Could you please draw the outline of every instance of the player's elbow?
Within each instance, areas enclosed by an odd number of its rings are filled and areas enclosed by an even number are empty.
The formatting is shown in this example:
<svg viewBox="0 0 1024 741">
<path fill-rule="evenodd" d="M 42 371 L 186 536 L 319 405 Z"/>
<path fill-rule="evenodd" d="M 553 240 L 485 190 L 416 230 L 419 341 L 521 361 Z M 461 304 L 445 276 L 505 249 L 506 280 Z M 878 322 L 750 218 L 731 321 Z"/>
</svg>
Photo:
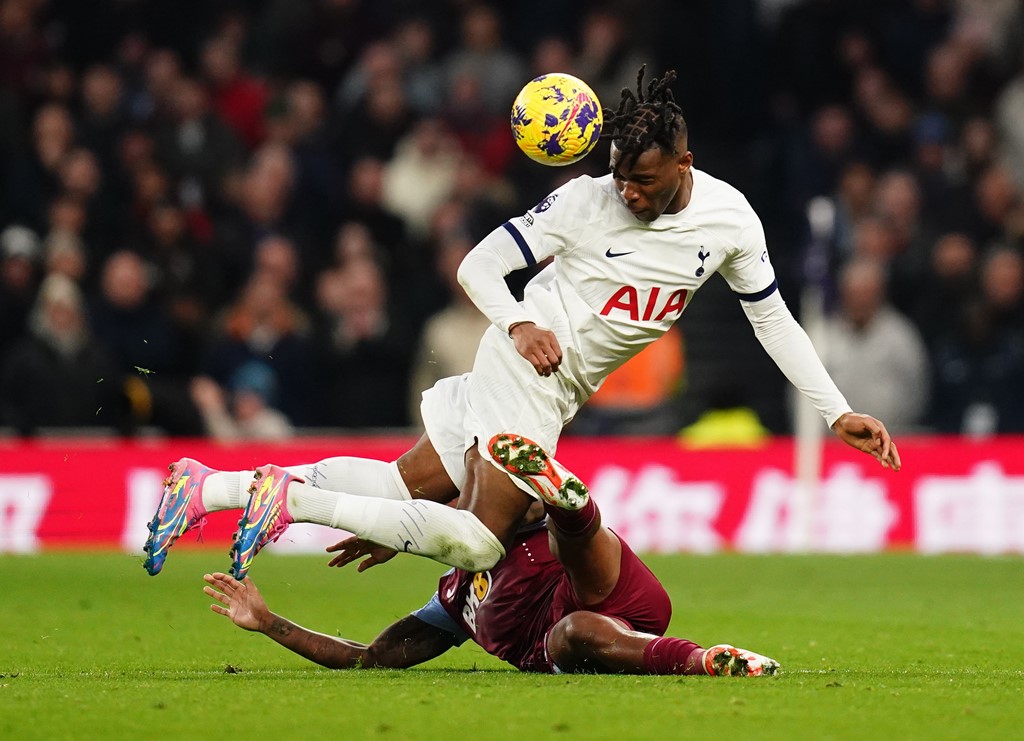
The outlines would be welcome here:
<svg viewBox="0 0 1024 741">
<path fill-rule="evenodd" d="M 457 272 L 457 280 L 464 290 L 469 294 L 473 270 L 472 264 L 475 259 L 471 251 L 460 263 Z"/>
</svg>

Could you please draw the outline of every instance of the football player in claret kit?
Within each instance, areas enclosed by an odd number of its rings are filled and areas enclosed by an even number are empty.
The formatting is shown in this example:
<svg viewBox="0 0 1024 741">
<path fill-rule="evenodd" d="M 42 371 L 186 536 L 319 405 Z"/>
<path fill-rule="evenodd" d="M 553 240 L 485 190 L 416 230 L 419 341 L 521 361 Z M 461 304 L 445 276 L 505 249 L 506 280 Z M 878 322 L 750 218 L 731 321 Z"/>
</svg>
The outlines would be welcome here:
<svg viewBox="0 0 1024 741">
<path fill-rule="evenodd" d="M 739 191 L 693 166 L 685 122 L 669 88 L 675 73 L 651 81 L 644 90 L 642 68 L 635 93 L 625 89 L 617 110 L 606 110 L 604 136 L 611 139 L 610 174 L 600 178 L 578 177 L 556 190 L 530 211 L 499 226 L 468 254 L 458 272 L 463 288 L 492 324 L 482 339 L 471 373 L 442 380 L 424 393 L 421 407 L 426 433 L 411 450 L 392 463 L 343 456 L 289 469 L 271 467 L 259 475 L 246 504 L 244 493 L 253 472 L 214 472 L 187 458 L 173 466 L 147 542 L 146 569 L 153 575 L 161 569 L 171 543 L 184 531 L 199 525 L 207 511 L 245 507 L 233 549 L 233 575 L 243 579 L 255 554 L 296 520 L 338 527 L 391 549 L 423 555 L 471 573 L 486 571 L 503 558 L 537 492 L 498 463 L 501 441 L 510 434 L 534 441 L 528 446 L 555 455 L 560 432 L 608 375 L 670 328 L 711 275 L 719 272 L 735 292 L 762 345 L 792 383 L 811 400 L 838 438 L 877 459 L 883 467 L 899 470 L 901 458 L 882 422 L 851 410 L 779 294 L 760 221 Z M 514 300 L 503 276 L 553 256 L 553 261 L 528 284 L 522 302 Z M 571 487 L 552 496 L 554 506 L 572 508 L 577 503 Z M 457 509 L 442 504 L 459 497 Z"/>
<path fill-rule="evenodd" d="M 774 659 L 724 643 L 705 649 L 689 640 L 664 636 L 671 616 L 671 602 L 662 585 L 622 539 L 600 523 L 600 512 L 580 481 L 529 441 L 514 435 L 496 441 L 496 462 L 539 493 L 544 501 L 556 495 L 556 489 L 571 484 L 578 509 L 566 510 L 545 504 L 550 520 L 526 526 L 515 534 L 505 557 L 491 568 L 476 573 L 453 569 L 441 577 L 436 593 L 424 607 L 397 621 L 368 644 L 310 631 L 270 612 L 250 578 L 240 581 L 224 573 L 207 574 L 205 592 L 218 601 L 210 607 L 245 629 L 259 631 L 289 649 L 330 669 L 406 668 L 428 661 L 469 639 L 491 654 L 523 671 L 547 673 L 567 672 L 736 676 L 774 675 L 780 666 Z M 331 564 L 342 566 L 371 553 L 360 569 L 393 555 L 352 537 L 329 550 L 341 551 Z M 535 506 L 527 515 L 535 521 L 540 509 Z"/>
</svg>

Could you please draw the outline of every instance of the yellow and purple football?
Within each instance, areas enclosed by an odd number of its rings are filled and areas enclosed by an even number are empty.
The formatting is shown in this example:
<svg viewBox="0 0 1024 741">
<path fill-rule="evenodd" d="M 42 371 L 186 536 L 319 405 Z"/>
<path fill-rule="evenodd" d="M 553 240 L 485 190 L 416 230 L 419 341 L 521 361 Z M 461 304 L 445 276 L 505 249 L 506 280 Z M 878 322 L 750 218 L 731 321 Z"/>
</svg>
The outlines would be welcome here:
<svg viewBox="0 0 1024 741">
<path fill-rule="evenodd" d="M 545 165 L 562 166 L 579 161 L 595 147 L 601 131 L 603 120 L 602 108 L 595 94 L 585 82 L 571 75 L 563 73 L 551 73 L 535 78 L 526 84 L 515 99 L 512 109 L 511 126 L 516 143 L 523 152 L 533 160 Z"/>
</svg>

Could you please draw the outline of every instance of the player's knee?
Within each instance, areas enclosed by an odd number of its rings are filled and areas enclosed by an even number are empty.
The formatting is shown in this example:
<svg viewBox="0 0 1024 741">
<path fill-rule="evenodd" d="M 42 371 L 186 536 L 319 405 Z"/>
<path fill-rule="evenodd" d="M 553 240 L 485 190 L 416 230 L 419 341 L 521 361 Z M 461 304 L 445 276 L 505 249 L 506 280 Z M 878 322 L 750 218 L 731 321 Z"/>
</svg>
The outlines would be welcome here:
<svg viewBox="0 0 1024 741">
<path fill-rule="evenodd" d="M 505 549 L 500 541 L 478 518 L 468 511 L 460 510 L 464 525 L 464 536 L 460 542 L 453 542 L 444 547 L 451 548 L 450 554 L 440 553 L 441 557 L 450 555 L 449 559 L 441 559 L 463 570 L 475 573 L 492 569 L 505 555 Z"/>
<path fill-rule="evenodd" d="M 550 658 L 562 671 L 599 671 L 601 653 L 609 647 L 609 629 L 614 630 L 614 624 L 604 616 L 589 611 L 577 611 L 561 619 L 550 631 L 547 645 Z"/>
<path fill-rule="evenodd" d="M 560 639 L 570 648 L 592 647 L 600 641 L 601 630 L 604 625 L 606 618 L 596 613 L 585 611 L 578 611 L 568 615 L 555 625 Z"/>
</svg>

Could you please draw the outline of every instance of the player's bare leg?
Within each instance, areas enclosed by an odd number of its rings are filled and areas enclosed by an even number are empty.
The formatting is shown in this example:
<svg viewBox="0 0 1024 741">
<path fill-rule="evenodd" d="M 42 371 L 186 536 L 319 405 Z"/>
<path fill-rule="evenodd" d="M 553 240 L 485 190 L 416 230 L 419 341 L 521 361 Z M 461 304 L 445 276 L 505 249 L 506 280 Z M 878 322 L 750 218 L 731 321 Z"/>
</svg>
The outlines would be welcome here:
<svg viewBox="0 0 1024 741">
<path fill-rule="evenodd" d="M 414 498 L 443 503 L 447 503 L 459 496 L 459 492 L 446 471 L 436 450 L 427 435 L 423 434 L 409 451 L 400 456 L 396 462 L 399 473 L 407 489 Z"/>
<path fill-rule="evenodd" d="M 719 676 L 750 676 L 773 675 L 779 670 L 779 662 L 765 656 L 726 644 L 720 644 L 707 649 L 685 639 L 656 636 L 631 630 L 622 621 L 609 616 L 587 611 L 579 611 L 566 616 L 553 627 L 548 636 L 548 654 L 560 671 L 599 673 L 706 675 Z"/>
<path fill-rule="evenodd" d="M 466 452 L 467 479 L 457 508 L 470 511 L 507 549 L 534 500 L 513 483 L 507 474 L 496 468 L 490 461 L 486 460 L 474 446 Z"/>
</svg>

